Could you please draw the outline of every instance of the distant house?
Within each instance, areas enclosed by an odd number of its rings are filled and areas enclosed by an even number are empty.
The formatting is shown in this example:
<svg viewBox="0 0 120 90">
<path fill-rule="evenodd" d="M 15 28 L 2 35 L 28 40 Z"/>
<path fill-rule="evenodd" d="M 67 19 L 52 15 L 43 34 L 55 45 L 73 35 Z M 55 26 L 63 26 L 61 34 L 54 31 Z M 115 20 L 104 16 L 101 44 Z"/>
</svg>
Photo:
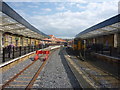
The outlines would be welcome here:
<svg viewBox="0 0 120 90">
<path fill-rule="evenodd" d="M 67 41 L 59 38 L 57 38 L 53 35 L 49 35 L 50 37 L 51 38 L 46 38 L 42 40 L 47 44 L 62 44 L 66 42 Z"/>
</svg>

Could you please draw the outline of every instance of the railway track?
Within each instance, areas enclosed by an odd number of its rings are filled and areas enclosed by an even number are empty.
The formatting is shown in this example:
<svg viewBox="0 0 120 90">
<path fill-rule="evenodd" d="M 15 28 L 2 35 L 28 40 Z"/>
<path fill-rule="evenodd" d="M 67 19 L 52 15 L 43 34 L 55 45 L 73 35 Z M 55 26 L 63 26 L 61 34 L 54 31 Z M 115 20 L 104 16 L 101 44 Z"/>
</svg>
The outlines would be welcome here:
<svg viewBox="0 0 120 90">
<path fill-rule="evenodd" d="M 93 83 L 95 87 L 102 88 L 120 88 L 120 80 L 114 76 L 110 73 L 107 72 L 107 71 L 100 69 L 102 68 L 97 67 L 94 65 L 88 62 L 79 60 L 78 57 L 75 56 L 70 53 L 70 52 L 69 50 L 70 57 L 79 68 L 86 77 Z"/>
<path fill-rule="evenodd" d="M 79 64 L 83 65 L 81 66 L 79 65 L 84 74 L 86 74 L 89 79 L 91 79 L 91 81 L 95 82 L 94 85 L 101 88 L 120 88 L 119 85 L 120 85 L 120 81 L 117 79 L 111 74 L 105 71 L 100 69 L 101 68 L 97 69 L 99 68 L 92 65 L 87 62 L 79 62 Z"/>
<path fill-rule="evenodd" d="M 2 85 L 1 89 L 8 88 L 26 88 L 24 89 L 29 90 L 31 88 L 38 76 L 45 65 L 47 61 L 48 60 L 43 61 L 43 59 L 45 56 L 46 55 L 42 55 L 41 57 L 40 55 L 40 60 L 34 61 L 30 64 L 27 66 L 22 70 L 14 76 L 9 80 Z M 53 49 L 49 55 L 50 56 L 55 50 L 54 51 Z"/>
</svg>

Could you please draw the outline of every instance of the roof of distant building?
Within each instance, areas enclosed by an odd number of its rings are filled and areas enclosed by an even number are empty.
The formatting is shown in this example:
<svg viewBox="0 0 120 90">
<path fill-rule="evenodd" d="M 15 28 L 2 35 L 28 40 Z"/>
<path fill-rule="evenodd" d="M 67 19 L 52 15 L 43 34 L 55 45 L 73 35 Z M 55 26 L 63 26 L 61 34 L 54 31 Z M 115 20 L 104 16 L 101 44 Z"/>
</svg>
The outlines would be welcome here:
<svg viewBox="0 0 120 90">
<path fill-rule="evenodd" d="M 48 35 L 52 38 L 47 38 L 43 39 L 45 41 L 52 41 L 61 42 L 65 42 L 67 41 L 59 38 L 57 38 L 53 35 Z M 53 38 L 51 37 L 55 37 Z"/>
</svg>

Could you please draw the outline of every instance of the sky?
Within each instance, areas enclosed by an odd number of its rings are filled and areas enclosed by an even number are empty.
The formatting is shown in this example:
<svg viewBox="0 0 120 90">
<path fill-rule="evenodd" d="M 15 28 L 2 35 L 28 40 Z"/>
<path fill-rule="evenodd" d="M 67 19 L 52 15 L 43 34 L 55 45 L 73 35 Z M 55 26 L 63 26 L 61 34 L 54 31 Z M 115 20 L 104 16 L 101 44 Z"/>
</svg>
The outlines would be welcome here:
<svg viewBox="0 0 120 90">
<path fill-rule="evenodd" d="M 58 1 L 54 0 L 43 0 L 45 1 L 40 0 L 36 0 L 36 2 L 34 2 L 30 0 L 25 2 L 25 0 L 19 2 L 19 1 L 14 2 L 14 0 L 11 1 L 9 0 L 5 2 L 11 7 L 25 19 L 31 24 L 39 30 L 46 34 L 50 35 L 54 35 L 59 38 L 73 38 L 79 33 L 92 26 L 101 22 L 114 16 L 118 14 L 118 1 L 120 0 L 65 0 L 67 1 L 63 0 Z"/>
</svg>

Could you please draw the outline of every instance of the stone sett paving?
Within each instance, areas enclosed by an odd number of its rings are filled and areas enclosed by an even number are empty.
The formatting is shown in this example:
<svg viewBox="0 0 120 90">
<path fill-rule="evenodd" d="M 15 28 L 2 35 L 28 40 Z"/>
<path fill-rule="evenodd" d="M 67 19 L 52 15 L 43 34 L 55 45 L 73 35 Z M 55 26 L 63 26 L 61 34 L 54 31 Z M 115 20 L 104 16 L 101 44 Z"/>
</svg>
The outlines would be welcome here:
<svg viewBox="0 0 120 90">
<path fill-rule="evenodd" d="M 33 88 L 80 88 L 79 84 L 71 70 L 68 65 L 66 61 L 63 56 L 62 49 L 63 48 L 59 49 L 54 52 L 53 53 L 49 58 L 47 63 L 45 67 L 44 67 L 42 71 L 39 75 L 33 86 Z"/>
</svg>

